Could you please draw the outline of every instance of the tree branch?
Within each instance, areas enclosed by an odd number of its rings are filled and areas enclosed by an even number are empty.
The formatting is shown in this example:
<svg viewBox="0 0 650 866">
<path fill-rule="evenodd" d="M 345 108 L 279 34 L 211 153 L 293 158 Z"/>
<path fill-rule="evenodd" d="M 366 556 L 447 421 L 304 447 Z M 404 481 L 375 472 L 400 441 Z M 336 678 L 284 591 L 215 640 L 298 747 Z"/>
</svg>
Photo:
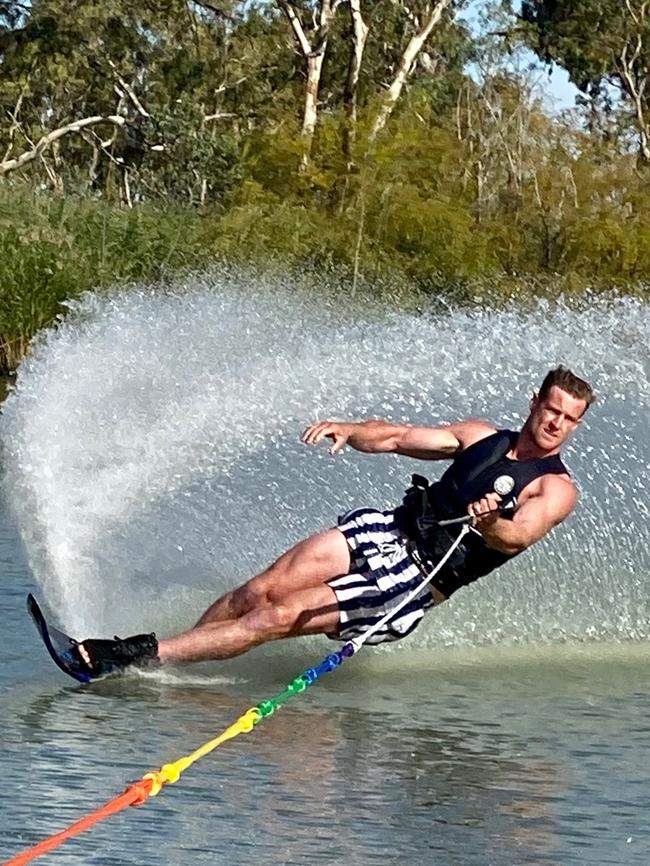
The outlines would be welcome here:
<svg viewBox="0 0 650 866">
<path fill-rule="evenodd" d="M 136 110 L 142 117 L 149 119 L 151 116 L 146 110 L 135 93 L 132 87 L 126 82 L 122 78 L 119 74 L 116 66 L 110 58 L 106 59 L 117 81 L 119 86 L 125 95 L 130 99 Z"/>
<path fill-rule="evenodd" d="M 644 100 L 645 92 L 648 82 L 648 70 L 639 61 L 644 48 L 643 32 L 646 24 L 646 17 L 650 0 L 643 0 L 637 12 L 634 11 L 629 0 L 625 0 L 625 5 L 628 12 L 637 29 L 636 36 L 636 43 L 633 47 L 631 56 L 627 55 L 631 42 L 625 42 L 618 57 L 613 60 L 621 82 L 622 88 L 633 102 L 639 134 L 641 152 L 646 162 L 650 162 L 650 137 L 645 112 Z"/>
<path fill-rule="evenodd" d="M 418 55 L 433 29 L 438 24 L 445 9 L 451 4 L 451 0 L 438 0 L 424 25 L 410 40 L 403 54 L 393 81 L 387 91 L 383 103 L 373 125 L 369 139 L 372 144 L 378 134 L 384 127 L 393 110 Z"/>
<path fill-rule="evenodd" d="M 311 54 L 312 48 L 310 43 L 306 36 L 302 23 L 296 13 L 291 4 L 285 0 L 278 0 L 278 4 L 287 17 L 302 51 L 303 55 L 307 57 Z"/>
<path fill-rule="evenodd" d="M 23 86 L 19 95 L 15 106 L 13 112 L 9 112 L 11 119 L 11 125 L 8 134 L 8 144 L 2 161 L 5 161 L 9 156 L 12 150 L 16 131 L 20 126 L 18 118 L 27 88 L 27 81 Z"/>
<path fill-rule="evenodd" d="M 0 175 L 5 175 L 20 168 L 37 158 L 54 143 L 66 135 L 78 132 L 88 127 L 103 123 L 109 123 L 122 129 L 127 123 L 126 119 L 118 115 L 107 115 L 105 116 L 92 116 L 75 121 L 58 128 L 43 136 L 33 147 L 16 158 L 3 160 L 0 164 Z"/>
</svg>

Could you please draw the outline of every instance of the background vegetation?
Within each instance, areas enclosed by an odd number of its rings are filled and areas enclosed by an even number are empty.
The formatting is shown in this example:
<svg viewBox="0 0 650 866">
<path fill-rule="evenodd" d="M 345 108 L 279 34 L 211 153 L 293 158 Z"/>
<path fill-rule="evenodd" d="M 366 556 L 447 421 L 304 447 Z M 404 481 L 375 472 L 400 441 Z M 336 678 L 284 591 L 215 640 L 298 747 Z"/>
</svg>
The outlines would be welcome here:
<svg viewBox="0 0 650 866">
<path fill-rule="evenodd" d="M 326 0 L 267 3 L 148 0 L 136 5 L 120 0 L 34 0 L 28 3 L 0 2 L 0 367 L 14 367 L 32 335 L 61 311 L 61 302 L 87 288 L 160 276 L 213 261 L 280 262 L 288 269 L 337 267 L 351 292 L 380 278 L 424 292 L 475 295 L 478 287 L 494 283 L 502 293 L 575 291 L 614 285 L 643 292 L 650 272 L 650 80 L 650 0 L 525 0 L 521 5 L 502 0 L 489 7 L 481 37 L 469 31 L 462 19 L 463 3 L 446 0 Z M 551 116 L 539 98 L 534 71 L 517 65 L 522 46 L 565 67 L 585 97 L 574 112 Z"/>
</svg>

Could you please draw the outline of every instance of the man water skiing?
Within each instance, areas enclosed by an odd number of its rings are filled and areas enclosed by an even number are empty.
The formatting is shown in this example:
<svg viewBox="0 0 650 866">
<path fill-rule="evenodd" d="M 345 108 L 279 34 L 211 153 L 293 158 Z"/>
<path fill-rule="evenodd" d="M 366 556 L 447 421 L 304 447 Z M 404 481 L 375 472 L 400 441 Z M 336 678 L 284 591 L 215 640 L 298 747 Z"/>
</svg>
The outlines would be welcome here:
<svg viewBox="0 0 650 866">
<path fill-rule="evenodd" d="M 486 574 L 538 541 L 570 514 L 576 504 L 576 488 L 559 455 L 561 447 L 578 426 L 594 397 L 591 387 L 566 368 L 551 369 L 530 402 L 530 413 L 520 432 L 498 430 L 486 421 L 468 420 L 436 428 L 406 426 L 377 421 L 343 423 L 327 421 L 311 425 L 302 436 L 303 443 L 314 446 L 326 438 L 332 440 L 331 454 L 339 453 L 345 445 L 366 453 L 394 453 L 419 459 L 453 461 L 438 482 L 431 484 L 417 475 L 398 509 L 382 512 L 367 508 L 356 509 L 339 518 L 338 526 L 299 542 L 260 574 L 216 600 L 192 629 L 159 641 L 153 634 L 110 640 L 87 639 L 75 648 L 79 661 L 92 677 L 132 665 L 189 662 L 231 658 L 269 640 L 321 633 L 343 642 L 363 633 L 416 587 L 449 549 L 458 532 L 456 527 L 440 527 L 437 521 L 469 514 L 473 528 L 432 582 L 368 641 L 378 643 L 406 637 L 420 622 L 426 609 L 445 601 L 454 591 Z"/>
</svg>

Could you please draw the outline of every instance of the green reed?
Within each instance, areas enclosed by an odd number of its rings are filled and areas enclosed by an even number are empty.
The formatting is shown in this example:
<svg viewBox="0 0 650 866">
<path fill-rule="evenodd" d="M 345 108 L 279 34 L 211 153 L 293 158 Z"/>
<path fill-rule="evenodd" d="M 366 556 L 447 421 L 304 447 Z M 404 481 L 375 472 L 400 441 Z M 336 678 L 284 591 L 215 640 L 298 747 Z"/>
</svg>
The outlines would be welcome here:
<svg viewBox="0 0 650 866">
<path fill-rule="evenodd" d="M 209 256 L 201 217 L 194 211 L 148 206 L 126 209 L 100 202 L 68 198 L 64 199 L 22 190 L 0 188 L 0 371 L 13 369 L 25 352 L 32 336 L 65 311 L 63 303 L 89 289 L 106 287 L 126 282 L 158 280 L 166 274 L 204 263 Z"/>
</svg>

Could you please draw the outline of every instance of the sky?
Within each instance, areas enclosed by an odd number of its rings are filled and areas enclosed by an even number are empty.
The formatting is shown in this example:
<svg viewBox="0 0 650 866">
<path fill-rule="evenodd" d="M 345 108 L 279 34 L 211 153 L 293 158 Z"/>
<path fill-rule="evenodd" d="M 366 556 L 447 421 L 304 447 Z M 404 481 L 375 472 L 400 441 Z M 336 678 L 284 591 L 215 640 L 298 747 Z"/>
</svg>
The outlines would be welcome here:
<svg viewBox="0 0 650 866">
<path fill-rule="evenodd" d="M 544 71 L 540 76 L 540 86 L 543 91 L 549 112 L 558 112 L 568 108 L 573 108 L 575 104 L 575 97 L 578 92 L 574 85 L 569 80 L 567 73 L 555 64 L 550 71 Z M 473 27 L 479 28 L 479 21 L 480 13 L 488 6 L 489 0 L 471 0 L 467 10 L 461 17 Z M 523 61 L 539 62 L 538 58 L 531 52 L 522 52 Z"/>
<path fill-rule="evenodd" d="M 550 109 L 554 112 L 558 112 L 564 109 L 573 108 L 575 104 L 575 97 L 578 92 L 576 88 L 569 80 L 567 73 L 562 69 L 554 65 L 554 66 L 549 76 L 544 78 L 541 83 L 545 93 L 547 103 Z"/>
</svg>

